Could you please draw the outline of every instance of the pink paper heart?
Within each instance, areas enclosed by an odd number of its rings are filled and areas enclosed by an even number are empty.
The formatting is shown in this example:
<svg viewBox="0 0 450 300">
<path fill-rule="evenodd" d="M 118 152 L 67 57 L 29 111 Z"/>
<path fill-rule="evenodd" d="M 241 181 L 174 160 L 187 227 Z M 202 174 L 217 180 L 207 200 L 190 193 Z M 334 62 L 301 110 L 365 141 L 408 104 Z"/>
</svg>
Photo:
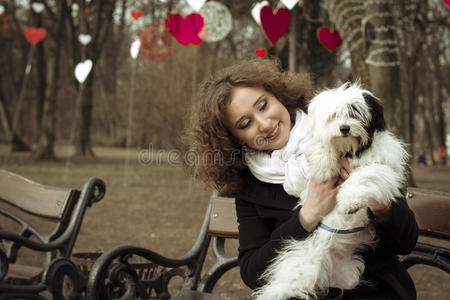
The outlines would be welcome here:
<svg viewBox="0 0 450 300">
<path fill-rule="evenodd" d="M 317 32 L 318 38 L 323 45 L 331 52 L 337 49 L 342 43 L 342 39 L 337 29 L 333 31 L 330 31 L 330 29 L 326 27 L 320 27 Z"/>
<path fill-rule="evenodd" d="M 271 44 L 274 45 L 284 33 L 288 30 L 290 22 L 290 14 L 287 8 L 280 8 L 276 10 L 275 14 L 273 14 L 272 6 L 264 6 L 261 10 L 260 14 L 261 24 L 264 31 Z"/>
<path fill-rule="evenodd" d="M 449 7 L 450 5 L 450 0 L 444 0 Z"/>
<path fill-rule="evenodd" d="M 258 57 L 262 57 L 260 58 L 264 57 L 267 51 L 266 48 L 260 48 L 255 50 L 255 53 Z"/>
<path fill-rule="evenodd" d="M 184 18 L 179 14 L 171 14 L 166 18 L 165 23 L 166 28 L 168 29 L 178 42 L 185 46 L 187 46 L 190 42 L 194 45 L 198 45 L 203 41 L 198 35 L 201 31 L 203 27 L 204 23 L 203 17 L 197 13 L 193 13 Z"/>
</svg>

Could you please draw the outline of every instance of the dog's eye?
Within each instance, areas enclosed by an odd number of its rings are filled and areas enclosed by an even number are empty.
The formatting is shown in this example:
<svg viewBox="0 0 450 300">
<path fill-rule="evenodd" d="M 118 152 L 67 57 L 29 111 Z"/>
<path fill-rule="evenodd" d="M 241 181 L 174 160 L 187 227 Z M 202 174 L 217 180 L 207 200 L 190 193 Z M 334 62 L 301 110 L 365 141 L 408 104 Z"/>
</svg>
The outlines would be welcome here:
<svg viewBox="0 0 450 300">
<path fill-rule="evenodd" d="M 354 118 L 358 118 L 360 116 L 360 112 L 356 106 L 355 105 L 351 105 L 349 111 L 349 117 Z"/>
</svg>

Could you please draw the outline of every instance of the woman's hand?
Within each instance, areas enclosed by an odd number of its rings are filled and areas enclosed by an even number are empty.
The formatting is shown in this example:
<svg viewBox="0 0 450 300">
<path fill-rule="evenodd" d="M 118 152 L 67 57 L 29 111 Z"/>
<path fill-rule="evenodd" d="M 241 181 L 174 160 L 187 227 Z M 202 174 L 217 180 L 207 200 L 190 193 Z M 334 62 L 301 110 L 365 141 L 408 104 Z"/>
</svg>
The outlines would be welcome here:
<svg viewBox="0 0 450 300">
<path fill-rule="evenodd" d="M 338 183 L 339 175 L 329 180 L 322 182 L 320 182 L 312 176 L 309 182 L 308 193 L 305 202 L 299 213 L 299 220 L 304 229 L 310 232 L 313 231 L 323 216 L 325 216 L 334 208 L 339 187 Z"/>
</svg>

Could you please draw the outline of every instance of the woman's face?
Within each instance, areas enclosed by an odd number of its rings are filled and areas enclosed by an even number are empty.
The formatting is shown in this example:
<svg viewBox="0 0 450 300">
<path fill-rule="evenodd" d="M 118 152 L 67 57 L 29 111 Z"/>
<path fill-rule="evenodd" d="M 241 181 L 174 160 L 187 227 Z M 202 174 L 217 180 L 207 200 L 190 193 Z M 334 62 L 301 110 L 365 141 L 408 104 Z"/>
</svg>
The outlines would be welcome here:
<svg viewBox="0 0 450 300">
<path fill-rule="evenodd" d="M 228 126 L 233 135 L 238 139 L 241 144 L 244 144 L 256 150 L 275 150 L 284 147 L 288 141 L 291 127 L 291 122 L 288 110 L 284 106 L 275 96 L 260 87 L 235 87 L 232 93 L 229 105 L 227 107 L 227 116 Z"/>
</svg>

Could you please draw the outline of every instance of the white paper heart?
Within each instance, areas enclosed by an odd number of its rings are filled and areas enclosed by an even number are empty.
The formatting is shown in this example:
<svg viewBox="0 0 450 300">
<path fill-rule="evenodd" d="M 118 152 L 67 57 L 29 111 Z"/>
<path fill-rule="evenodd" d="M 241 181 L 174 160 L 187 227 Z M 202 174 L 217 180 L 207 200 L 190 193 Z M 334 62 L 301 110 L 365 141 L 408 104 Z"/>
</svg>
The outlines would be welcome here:
<svg viewBox="0 0 450 300">
<path fill-rule="evenodd" d="M 78 63 L 75 69 L 75 76 L 79 83 L 83 83 L 85 81 L 89 74 L 92 68 L 92 61 L 89 59 L 88 59 L 83 62 Z"/>
<path fill-rule="evenodd" d="M 263 2 L 256 3 L 253 8 L 252 7 L 251 13 L 255 21 L 259 26 L 260 24 L 260 12 L 263 6 L 270 5 L 268 1 L 261 1 Z"/>
<path fill-rule="evenodd" d="M 44 4 L 36 2 L 35 2 L 32 4 L 32 8 L 35 13 L 40 14 L 44 9 L 45 8 Z"/>
<path fill-rule="evenodd" d="M 298 2 L 298 0 L 281 0 L 281 1 L 290 11 Z"/>
<path fill-rule="evenodd" d="M 0 15 L 4 13 L 5 9 L 3 5 L 0 5 Z"/>
<path fill-rule="evenodd" d="M 140 40 L 138 37 L 131 45 L 130 50 L 130 54 L 133 59 L 136 59 L 139 53 L 140 48 L 141 44 Z"/>
<path fill-rule="evenodd" d="M 81 44 L 86 45 L 88 45 L 89 44 L 91 40 L 91 36 L 88 34 L 80 34 L 78 38 Z"/>
<path fill-rule="evenodd" d="M 203 6 L 206 1 L 207 0 L 187 0 L 188 4 L 196 11 L 199 11 L 202 6 Z"/>
</svg>

